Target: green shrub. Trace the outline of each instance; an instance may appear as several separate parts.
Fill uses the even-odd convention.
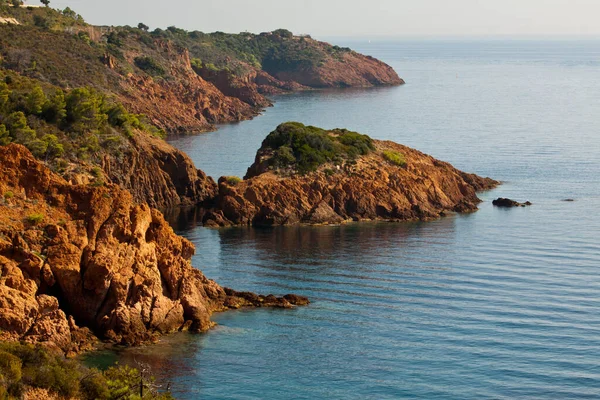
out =
[[[4,198],[8,200],[8,199],[12,199],[14,197],[14,193],[12,191],[8,191],[4,193]]]
[[[25,107],[28,114],[38,115],[42,113],[42,108],[47,100],[45,95],[42,89],[39,85],[36,85],[30,93],[26,97]]]
[[[0,145],[6,145],[10,143],[11,139],[10,135],[5,125],[4,124],[0,124]]]
[[[400,167],[405,167],[407,162],[405,158],[402,154],[395,151],[387,150],[389,151],[384,151],[383,154],[384,159],[393,164]]]
[[[93,167],[91,170],[91,174],[96,178],[100,178],[103,176],[102,169],[98,167]]]
[[[274,31],[273,30],[272,34],[278,36],[282,38],[286,38],[288,39],[293,37],[293,33],[291,31],[284,29],[279,29]]]
[[[78,31],[77,37],[88,45],[91,44],[91,39],[88,33],[84,31],[80,31],[79,33]]]
[[[203,68],[203,64],[200,58],[192,58],[191,61],[191,66],[194,71],[199,74],[202,68]]]
[[[73,160],[79,159],[97,163],[103,153],[109,152],[113,154],[120,151],[119,146],[128,144],[123,138],[132,138],[136,130],[163,139],[166,135],[164,130],[154,126],[142,115],[130,113],[122,104],[94,89],[86,87],[76,88],[66,92],[57,88],[48,88],[49,85],[42,86],[35,80],[23,76],[13,75],[4,76],[5,72],[0,70],[0,146],[13,142],[24,145],[38,158],[50,163],[51,168],[56,171],[62,170],[56,163],[62,158]]]
[[[217,72],[219,71],[219,69],[215,64],[211,63],[204,63],[202,67],[210,71]]]
[[[40,139],[45,145],[46,147],[44,155],[53,158],[61,157],[64,152],[64,146],[60,143],[58,138],[54,135],[50,134],[46,134]]]
[[[99,370],[95,369],[91,369],[89,373],[84,377],[82,379],[80,385],[80,390],[84,398],[89,399],[111,399],[111,393],[109,389],[107,381],[104,375]]]
[[[92,89],[86,88],[77,88],[68,93],[66,97],[66,116],[72,130],[80,133],[97,130],[107,122],[108,117],[102,109],[106,101],[104,95],[98,93]]]
[[[67,116],[65,96],[63,90],[57,89],[53,96],[48,99],[43,106],[42,112],[42,116],[47,122],[52,123],[61,123]]]
[[[225,177],[225,180],[228,184],[232,186],[236,186],[238,184],[242,181],[242,179],[236,176],[229,176]]]
[[[156,391],[153,378],[132,367],[115,365],[102,372],[96,369],[89,369],[75,361],[65,359],[63,355],[51,351],[39,345],[26,344],[10,342],[1,342],[0,347],[0,399],[11,398],[21,398],[26,387],[42,388],[60,396],[68,398],[113,400],[120,399],[140,399],[140,382],[143,386],[143,399],[160,400],[174,399],[169,393],[160,393]]]
[[[90,172],[91,172],[91,175],[95,178],[93,182],[92,181],[91,186],[96,187],[101,187],[105,185],[103,173],[102,169],[98,167],[93,167]]]
[[[273,148],[273,156],[269,161],[271,166],[275,168],[294,167],[299,173],[305,173],[316,170],[319,166],[329,162],[340,163],[344,160],[351,159],[367,154],[374,149],[372,139],[365,135],[343,129],[326,130],[313,126],[309,126],[296,122],[288,122],[280,125],[264,139],[261,148]]]
[[[166,72],[164,68],[157,62],[152,58],[145,56],[135,57],[134,61],[135,65],[142,70],[152,76],[163,76]]]
[[[294,155],[293,150],[288,146],[284,145],[275,150],[272,160],[273,165],[277,168],[284,168],[295,163],[296,159]]]
[[[22,362],[18,357],[5,351],[0,351],[0,387],[5,389],[3,390],[14,395],[19,394],[19,383],[22,377]],[[0,398],[5,398],[6,394],[4,396],[0,396]]]
[[[36,225],[40,223],[44,220],[45,217],[44,214],[40,213],[35,213],[28,215],[26,218],[27,222],[28,222],[33,225]]]
[[[47,149],[47,143],[39,139],[35,139],[24,143],[26,147],[31,151],[34,156],[38,158],[42,158],[46,153]]]
[[[30,344],[8,343],[0,343],[0,360],[10,359],[13,367],[13,378],[18,377],[8,389],[9,394],[19,398],[24,385],[46,389],[63,396],[72,397],[79,393],[79,383],[80,373],[79,366],[74,362],[66,360],[61,356],[52,353],[40,346],[34,346]],[[20,375],[16,368],[17,362],[20,363]],[[6,365],[1,360],[2,366]],[[4,368],[1,367],[4,376]],[[7,358],[7,354],[11,356]]]

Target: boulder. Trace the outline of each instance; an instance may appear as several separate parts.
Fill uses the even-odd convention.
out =
[[[522,207],[531,206],[532,204],[531,202],[527,201],[524,203],[520,203],[514,200],[506,198],[498,198],[492,202],[493,205],[499,207],[503,207],[507,208],[514,207]]]

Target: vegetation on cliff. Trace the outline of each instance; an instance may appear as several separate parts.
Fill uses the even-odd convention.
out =
[[[192,56],[204,64],[217,69],[228,69],[239,75],[244,75],[252,66],[274,75],[281,71],[287,71],[299,69],[309,69],[323,65],[330,56],[340,59],[343,54],[351,52],[351,49],[328,45],[320,46],[308,35],[294,36],[292,32],[283,29],[257,34],[247,33],[232,34],[222,32],[206,33],[195,31],[190,32],[173,27],[164,30],[157,29],[150,34],[169,39],[189,49]]]
[[[25,145],[37,157],[51,163],[59,169],[65,167],[67,161],[91,160],[97,162],[105,152],[116,156],[136,130],[160,137],[164,137],[164,132],[149,124],[143,115],[130,114],[122,104],[100,92],[88,87],[65,90],[10,72],[0,70],[0,146],[12,142]]]
[[[197,204],[214,195],[215,183],[203,173],[195,168],[189,158],[163,141],[165,132],[150,123],[144,115],[132,113],[114,97],[91,87],[64,89],[9,71],[0,69],[0,146],[10,143],[23,144],[38,158],[69,180],[97,185],[114,182],[131,191],[138,202],[146,202],[155,207],[163,207]],[[143,167],[133,172],[131,167],[137,165]]]
[[[71,398],[95,400],[140,399],[165,400],[174,398],[169,394],[158,392],[151,376],[144,376],[143,372],[135,368],[116,365],[103,371],[87,368],[77,361],[65,359],[63,355],[52,351],[40,345],[14,342],[2,342],[0,346],[0,399],[13,398],[33,398],[36,394],[42,398]]]
[[[151,31],[142,22],[136,27],[91,26],[71,9],[55,10],[49,7],[28,8],[0,6],[0,16],[15,19],[20,24],[0,24],[0,66],[64,89],[86,86],[117,96],[132,113],[145,113],[154,124],[170,132],[206,131],[212,129],[217,122],[235,121],[250,118],[270,103],[263,95],[313,87],[333,87],[390,85],[403,83],[396,73],[384,63],[343,48],[314,40],[308,36],[296,36],[283,29],[261,34],[242,33],[238,34],[189,32],[173,27]],[[39,45],[52,42],[52,46]]]
[[[331,163],[335,166],[340,166],[345,163],[354,163],[357,157],[367,154],[375,149],[372,139],[366,135],[344,129],[337,129],[327,130],[312,126],[307,126],[298,122],[288,122],[280,125],[265,138],[259,151],[259,159],[264,154],[269,154],[266,161],[266,165],[275,170],[289,170],[303,174],[313,171],[324,164]]]
[[[219,178],[219,192],[213,209],[203,215],[203,223],[210,226],[244,225],[263,226],[305,224],[335,224],[350,221],[374,220],[393,221],[428,220],[440,217],[449,212],[468,212],[477,210],[478,199],[476,192],[494,187],[499,182],[460,171],[450,165],[418,151],[396,143],[372,139],[368,136],[342,129],[327,130],[294,122],[289,122],[280,125],[266,137],[243,181],[232,184],[228,178]]]

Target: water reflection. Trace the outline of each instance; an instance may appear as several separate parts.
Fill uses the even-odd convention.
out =
[[[197,227],[202,226],[203,218],[206,212],[205,208],[198,206],[191,206],[189,207],[177,207],[166,209],[162,211],[165,219],[171,226],[175,232],[182,233],[192,230]]]

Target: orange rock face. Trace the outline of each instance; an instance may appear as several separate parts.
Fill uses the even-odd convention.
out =
[[[136,134],[130,141],[130,145],[119,158],[113,155],[105,155],[102,161],[102,168],[110,181],[117,184],[131,193],[135,201],[139,203],[146,203],[155,208],[163,209],[171,207],[195,205],[214,198],[217,192],[217,186],[213,179],[207,176],[203,171],[196,169],[192,161],[186,154],[170,145],[163,140],[146,134]]]
[[[159,212],[146,205],[136,205],[128,192],[113,184],[102,187],[72,185],[54,174],[38,161],[21,145],[0,146],[0,192],[2,196],[0,211],[0,329],[2,339],[40,342],[72,353],[87,348],[92,337],[88,328],[102,338],[116,342],[133,344],[151,340],[158,334],[184,329],[203,331],[212,327],[210,316],[212,312],[245,306],[264,306],[291,307],[293,303],[302,304],[306,299],[266,297],[246,294],[223,288],[191,266],[190,259],[195,250],[190,242],[174,234]]]
[[[171,133],[180,133],[201,132],[214,129],[214,124],[218,122],[226,122],[244,120],[256,115],[257,109],[237,98],[228,96],[222,92],[213,84],[205,80],[193,71],[191,64],[188,50],[180,47],[168,41],[155,40],[155,48],[160,52],[163,59],[168,60],[169,66],[168,74],[174,79],[161,79],[148,76],[130,74],[122,79],[121,84],[124,93],[118,97],[133,112],[145,114],[153,124],[162,128]],[[130,63],[144,53],[129,52],[127,56]]]
[[[410,148],[388,141],[375,141],[375,151],[358,159],[354,165],[340,167],[332,164],[323,165],[315,172],[304,175],[298,175],[269,170],[264,161],[270,155],[259,152],[255,163],[249,170],[247,179],[235,185],[228,184],[226,179],[220,179],[217,210],[206,214],[205,223],[209,225],[256,225],[335,224],[348,221],[374,220],[397,221],[436,219],[448,212],[463,212],[476,211],[479,201],[475,191],[489,189],[497,185],[496,181],[459,171],[449,164]],[[394,151],[402,154],[406,160],[406,166],[396,166],[382,156],[383,151]]]

